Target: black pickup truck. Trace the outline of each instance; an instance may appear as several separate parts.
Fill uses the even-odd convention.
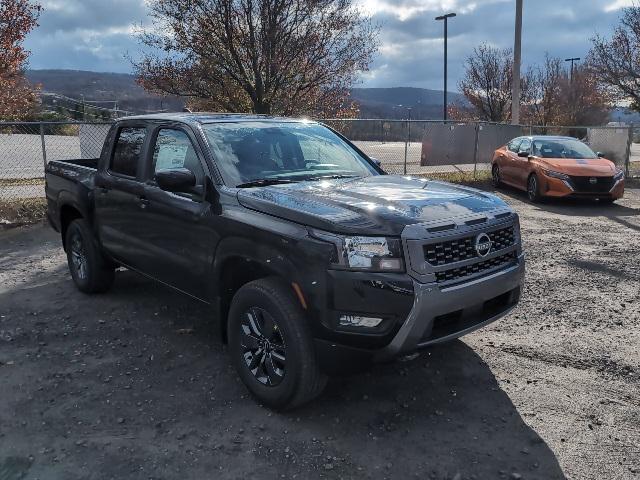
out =
[[[109,131],[99,160],[50,161],[45,171],[49,222],[61,234],[73,282],[87,294],[109,290],[118,265],[131,269],[212,305],[235,367],[251,393],[265,404],[280,410],[297,406],[320,394],[329,375],[356,373],[374,362],[387,361],[466,334],[506,315],[518,302],[525,272],[518,217],[499,197],[473,189],[421,178],[386,175],[376,163],[340,134],[316,122],[263,116],[185,113],[130,117],[116,122]]]

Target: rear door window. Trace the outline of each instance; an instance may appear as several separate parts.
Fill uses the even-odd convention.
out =
[[[114,174],[135,178],[137,174],[138,165],[143,146],[146,133],[146,129],[141,127],[124,127],[119,130],[112,159],[109,170]]]

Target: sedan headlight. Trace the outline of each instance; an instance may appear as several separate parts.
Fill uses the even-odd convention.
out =
[[[313,236],[326,241],[330,241],[336,246],[337,254],[333,265],[338,268],[345,268],[357,270],[364,270],[382,272],[404,272],[404,263],[402,255],[402,247],[400,238],[353,236],[341,236],[324,232],[312,231]]]
[[[544,169],[546,170],[543,170],[545,174],[546,175],[550,177],[559,179],[564,180],[570,180],[569,176],[563,173]]]
[[[621,170],[617,170],[617,171],[613,178],[614,178],[614,181],[618,181],[624,179],[624,172]]]

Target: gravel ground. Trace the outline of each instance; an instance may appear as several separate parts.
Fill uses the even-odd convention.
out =
[[[118,273],[114,289],[108,294],[89,297],[74,290],[57,235],[45,225],[0,231],[0,479],[101,479],[308,478],[545,479],[640,479],[640,189],[629,189],[625,199],[610,207],[569,202],[528,205],[520,194],[510,191],[500,193],[520,212],[528,259],[527,284],[521,304],[510,316],[459,341],[433,349],[412,360],[376,367],[366,375],[333,380],[320,400],[289,414],[275,414],[253,402],[240,383],[212,326],[215,319],[203,305],[125,270]]]

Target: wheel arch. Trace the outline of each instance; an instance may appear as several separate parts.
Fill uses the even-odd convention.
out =
[[[272,246],[261,244],[256,249],[256,242],[240,238],[227,238],[218,247],[213,268],[212,296],[217,299],[217,310],[219,321],[219,328],[222,340],[226,343],[227,335],[227,319],[232,299],[237,291],[244,285],[252,281],[268,277],[277,277],[291,287],[293,293],[299,296],[293,286],[296,276],[296,269],[292,262],[281,252]]]

